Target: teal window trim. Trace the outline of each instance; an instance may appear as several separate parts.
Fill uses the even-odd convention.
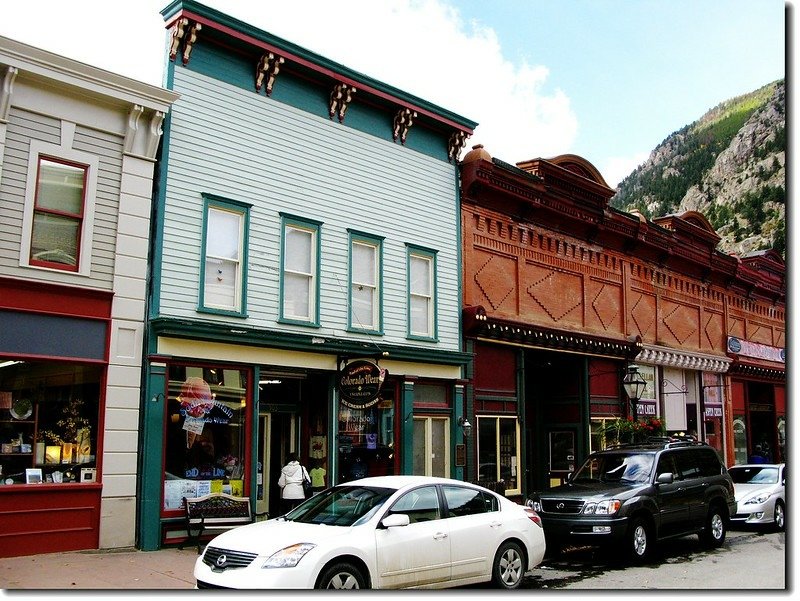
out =
[[[278,323],[300,325],[320,328],[320,290],[321,232],[322,222],[281,212],[281,229],[279,305]],[[311,248],[312,255],[310,263],[312,272],[306,275],[311,279],[309,294],[309,311],[308,319],[292,315],[287,316],[286,312],[287,308],[285,303],[286,261],[287,255],[286,250],[287,232],[289,228],[297,230],[308,232],[312,235]]]
[[[383,245],[384,237],[353,230],[348,228],[349,238],[348,283],[348,322],[347,331],[356,332],[383,335]],[[354,280],[353,261],[353,251],[355,243],[373,247],[375,251],[375,294],[374,301],[376,305],[373,309],[374,327],[365,327],[353,322],[353,288],[356,284]]]
[[[438,251],[420,246],[406,243],[407,253],[406,262],[407,284],[406,288],[407,296],[407,339],[411,340],[432,341],[438,341],[437,275],[437,264],[436,260]],[[412,326],[412,297],[416,295],[412,289],[411,266],[414,258],[430,261],[430,290],[429,299],[430,305],[428,314],[429,318],[429,331],[427,335],[414,332]]]
[[[247,287],[249,232],[250,204],[206,193],[201,193],[204,202],[203,209],[203,225],[201,247],[200,286],[197,312],[239,317],[247,317]],[[222,211],[238,215],[240,219],[240,228],[238,272],[239,285],[236,293],[237,299],[234,303],[234,308],[228,309],[208,303],[206,287],[207,244],[209,233],[209,216],[211,210]]]

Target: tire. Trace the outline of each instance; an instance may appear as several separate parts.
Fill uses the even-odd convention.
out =
[[[626,541],[626,554],[633,564],[641,564],[648,560],[650,556],[653,542],[652,531],[648,522],[644,519],[640,517],[634,519],[631,524],[628,533]]]
[[[520,587],[525,573],[527,563],[525,554],[521,546],[517,543],[513,541],[507,541],[500,546],[495,556],[492,568],[492,582],[496,587],[504,589],[516,589]]]
[[[360,569],[348,562],[338,562],[327,567],[321,574],[318,580],[315,588],[320,589],[363,589],[367,588],[365,579]]]
[[[725,540],[728,526],[726,514],[720,510],[718,506],[712,506],[707,516],[705,526],[700,536],[701,543],[708,548],[717,548],[722,546]]]
[[[776,531],[784,531],[785,529],[786,513],[784,504],[779,500],[775,503],[774,515],[774,519],[773,526]]]

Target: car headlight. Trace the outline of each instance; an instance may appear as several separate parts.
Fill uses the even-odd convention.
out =
[[[586,504],[583,510],[583,514],[588,514],[611,515],[617,512],[621,506],[621,501],[616,499],[604,501],[595,503],[594,501]]]
[[[533,509],[533,510],[537,512],[541,512],[541,507],[542,509],[541,502],[538,500],[528,499],[526,502],[526,506]]]
[[[748,499],[744,503],[745,505],[752,504],[762,504],[766,502],[770,497],[770,493],[760,493]]]
[[[262,568],[278,568],[295,567],[302,558],[317,545],[310,543],[300,543],[283,548],[272,555],[263,563]]]

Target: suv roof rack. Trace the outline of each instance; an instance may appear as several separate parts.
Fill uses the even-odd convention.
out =
[[[694,436],[686,435],[675,435],[671,436],[651,437],[644,441],[636,443],[624,443],[606,446],[606,449],[648,448],[652,449],[675,448],[689,446],[704,446],[708,444],[697,440]]]

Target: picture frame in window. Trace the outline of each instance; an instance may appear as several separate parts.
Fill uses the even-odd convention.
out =
[[[41,468],[26,468],[25,472],[27,484],[41,484],[43,481],[42,472]]]

